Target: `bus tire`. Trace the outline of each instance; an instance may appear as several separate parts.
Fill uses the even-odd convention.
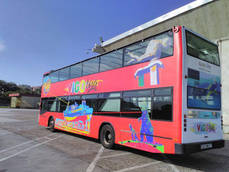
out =
[[[53,117],[50,117],[49,120],[48,125],[48,129],[53,132],[55,132],[55,127],[54,129],[55,125],[55,121]]]
[[[115,134],[114,130],[111,125],[106,124],[106,125],[103,126],[100,132],[100,141],[103,146],[108,149],[110,149],[114,147],[115,141]]]

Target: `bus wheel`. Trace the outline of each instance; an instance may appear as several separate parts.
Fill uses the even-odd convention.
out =
[[[112,127],[110,126],[112,125],[104,125],[101,130],[100,135],[100,141],[102,145],[106,148],[110,149],[114,147],[115,141],[115,133]]]
[[[55,122],[53,117],[50,117],[48,125],[49,130],[53,132],[55,131],[54,125],[55,127]]]

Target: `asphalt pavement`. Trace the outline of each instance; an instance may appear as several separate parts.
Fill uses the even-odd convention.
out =
[[[223,171],[229,172],[229,134],[225,134],[225,148],[210,150],[193,154],[187,156],[159,154],[153,154],[128,148],[126,147],[118,146],[113,150],[104,149],[97,140],[65,132],[57,132],[53,133],[43,127],[38,125],[38,110],[10,109],[0,109],[0,172],[48,172],[52,171],[69,172],[105,172],[110,171],[123,172],[127,171],[156,172],[163,172],[171,171],[175,172],[214,171],[218,172]]]

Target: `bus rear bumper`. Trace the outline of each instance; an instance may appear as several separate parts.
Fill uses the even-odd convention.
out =
[[[211,149],[220,148],[224,147],[225,141],[223,140],[217,140],[217,141],[201,142],[196,143],[182,144],[175,144],[175,154],[187,154],[203,151]]]

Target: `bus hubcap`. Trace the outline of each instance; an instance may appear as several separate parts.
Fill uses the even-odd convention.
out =
[[[112,136],[110,132],[111,131],[106,131],[105,134],[104,140],[106,144],[109,144],[111,142]]]
[[[54,120],[51,120],[50,123],[50,127],[53,127],[54,123]]]

